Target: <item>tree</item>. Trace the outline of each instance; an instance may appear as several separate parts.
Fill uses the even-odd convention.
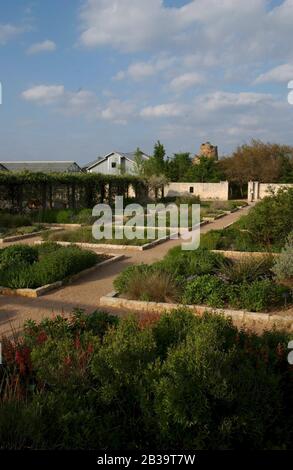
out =
[[[153,164],[156,176],[157,175],[164,174],[165,172],[165,168],[166,164],[165,159],[166,152],[165,151],[164,145],[159,142],[161,141],[157,141],[157,142],[154,146],[153,160]]]
[[[174,182],[181,181],[186,181],[186,176],[188,172],[192,166],[192,162],[190,157],[190,153],[178,153],[174,154],[173,158],[166,163],[166,174],[170,180]]]
[[[136,176],[143,177],[145,173],[145,161],[143,157],[143,153],[140,149],[139,146],[136,150],[134,160],[134,164],[133,171]]]
[[[193,182],[219,182],[222,178],[222,176],[217,161],[213,159],[203,156],[199,158],[199,162],[191,166],[191,167],[187,172],[185,176],[186,180]]]
[[[281,182],[293,182],[293,147],[285,145],[266,143],[259,140],[252,140],[250,144],[245,144],[237,148],[230,157],[223,159],[219,162],[220,167],[229,181],[242,185],[246,184],[251,180],[268,183]]]

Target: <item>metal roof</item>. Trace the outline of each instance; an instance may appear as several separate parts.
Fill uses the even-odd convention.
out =
[[[23,171],[35,172],[52,173],[80,172],[81,170],[80,166],[76,162],[72,161],[12,161],[8,162],[2,161],[0,165],[4,166],[8,171],[22,172]]]

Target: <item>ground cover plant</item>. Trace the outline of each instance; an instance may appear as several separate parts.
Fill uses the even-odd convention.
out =
[[[97,311],[88,316],[77,310],[68,320],[62,316],[43,320],[40,324],[30,321],[26,323],[23,335],[16,339],[3,339],[3,365],[0,370],[0,449],[53,449],[168,450],[245,450],[292,449],[293,371],[287,360],[288,334],[268,331],[259,336],[249,332],[237,330],[229,320],[217,315],[196,316],[183,308],[161,316],[149,315],[122,319]]]
[[[54,241],[62,241],[74,243],[81,243],[106,244],[129,245],[134,245],[141,246],[145,244],[149,243],[154,240],[154,239],[147,239],[147,230],[144,231],[144,239],[136,238],[130,239],[124,236],[124,237],[120,239],[115,237],[114,228],[113,230],[111,239],[106,238],[98,239],[94,238],[92,234],[92,227],[87,226],[74,230],[64,230],[53,233],[53,232],[44,234],[43,237],[45,240]],[[170,234],[170,230],[168,228],[165,232],[156,228],[155,232],[155,240]]]
[[[91,251],[83,250],[75,246],[66,247],[62,247],[58,244],[49,242],[35,247],[24,245],[12,245],[4,249],[0,250],[0,285],[4,287],[15,288],[35,288],[58,281],[66,279],[68,277],[94,265],[106,258]]]
[[[182,251],[180,247],[174,247],[165,257],[162,261],[149,265],[142,264],[128,267],[115,279],[114,285],[119,294],[131,299],[162,302],[179,302],[184,304],[205,305],[216,308],[228,307],[258,312],[267,311],[286,306],[292,302],[292,290],[275,279],[272,269],[274,262],[272,257],[265,255],[261,257],[250,256],[245,259],[233,260],[226,258],[220,254],[201,249],[189,252]]]

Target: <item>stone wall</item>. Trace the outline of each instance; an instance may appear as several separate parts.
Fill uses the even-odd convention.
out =
[[[261,182],[250,181],[248,184],[248,201],[250,202],[257,201],[262,199],[266,196],[270,195],[272,191],[275,192],[282,188],[289,188],[287,187],[293,188],[293,184],[271,183],[259,183]]]
[[[166,197],[170,197],[186,195],[186,194],[198,196],[203,200],[228,200],[229,196],[229,183],[226,181],[218,183],[182,183],[172,182],[164,187],[164,193]]]

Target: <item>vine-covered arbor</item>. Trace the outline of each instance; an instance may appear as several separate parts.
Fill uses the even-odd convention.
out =
[[[90,208],[96,204],[102,202],[112,203],[116,195],[122,195],[125,197],[133,196],[137,198],[144,197],[147,193],[147,189],[143,180],[137,177],[129,175],[116,176],[108,175],[84,173],[50,173],[52,174],[26,172],[18,173],[4,171],[0,172],[0,208],[15,212],[22,212],[35,209],[62,208],[76,209],[85,207]]]

